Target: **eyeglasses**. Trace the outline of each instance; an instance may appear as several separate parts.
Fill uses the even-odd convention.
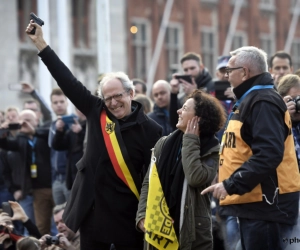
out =
[[[243,67],[238,67],[234,68],[226,67],[225,70],[226,74],[228,74],[229,75],[233,70],[245,68]]]
[[[111,103],[112,99],[113,99],[117,101],[121,100],[124,94],[124,93],[129,92],[129,90],[125,90],[125,91],[119,94],[114,95],[106,98],[104,98],[104,102],[107,104]]]

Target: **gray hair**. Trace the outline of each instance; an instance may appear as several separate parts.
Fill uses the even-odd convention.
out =
[[[101,81],[100,82],[97,92],[99,97],[102,99],[104,98],[103,96],[102,89],[104,84],[113,79],[118,79],[120,80],[122,84],[124,89],[130,91],[128,90],[133,90],[133,94],[135,94],[135,88],[132,81],[129,78],[124,72],[112,72],[108,73],[105,73],[105,75]]]
[[[57,205],[53,208],[53,215],[55,215],[59,213],[60,212],[65,209],[66,205],[66,201],[65,203]]]
[[[249,69],[252,76],[260,74],[268,71],[267,56],[266,52],[253,46],[245,46],[230,52],[231,56],[236,56],[235,61],[235,65],[233,65],[237,67],[242,66],[247,66]]]

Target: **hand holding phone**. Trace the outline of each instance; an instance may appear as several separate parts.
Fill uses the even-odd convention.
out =
[[[38,17],[32,12],[31,14],[30,12],[30,20],[31,20],[35,21],[33,22],[39,25],[40,26],[44,25],[44,21]],[[36,30],[35,26],[30,33],[31,34],[33,34],[34,35]]]
[[[2,202],[2,208],[3,212],[7,213],[11,218],[13,215],[13,211],[9,203],[10,202]]]

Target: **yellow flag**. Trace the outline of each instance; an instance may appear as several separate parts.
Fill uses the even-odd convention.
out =
[[[160,250],[177,250],[179,246],[175,231],[173,226],[172,219],[169,214],[169,209],[165,199],[158,173],[155,161],[155,157],[152,157],[151,167],[149,177],[149,188],[148,193],[146,213],[145,224],[144,224],[146,231],[145,238],[147,242],[155,247]]]

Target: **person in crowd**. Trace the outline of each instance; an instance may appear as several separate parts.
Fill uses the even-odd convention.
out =
[[[18,128],[19,120],[19,110],[17,107],[11,106],[6,109],[5,116],[5,120],[2,124],[1,122],[0,128],[9,129],[9,135],[13,137],[18,133],[19,127]]]
[[[67,115],[67,111],[68,101],[62,90],[59,88],[54,88],[50,95],[51,103],[51,107],[53,111],[56,115],[58,119],[51,123],[50,128],[48,140],[48,144],[51,149],[51,156],[52,178],[52,190],[54,202],[57,205],[66,202],[70,194],[70,190],[67,188],[66,181],[66,171],[68,163],[67,162],[67,158],[68,150],[59,150],[61,151],[56,150],[52,147],[53,139],[56,133],[58,120],[60,120],[61,116]]]
[[[16,248],[16,242],[20,239],[24,237],[24,236],[17,233],[16,232],[14,226],[13,221],[21,221],[28,231],[30,236],[37,238],[41,238],[41,235],[34,223],[30,220],[22,208],[18,203],[18,202],[9,201],[9,203],[13,212],[13,217],[11,217],[6,213],[0,213],[0,227],[1,225],[0,234],[0,249],[9,250],[15,250]]]
[[[211,214],[209,195],[201,196],[200,193],[204,188],[209,186],[217,173],[219,157],[219,143],[214,134],[222,127],[225,122],[226,118],[224,110],[219,101],[214,97],[200,90],[195,90],[188,98],[182,108],[178,110],[178,117],[177,130],[168,136],[160,139],[156,144],[154,148],[154,154],[156,158],[156,163],[159,176],[167,204],[170,210],[170,215],[173,221],[176,234],[179,241],[180,249],[212,249]],[[144,180],[136,218],[136,222],[139,229],[145,232],[144,224],[149,184],[149,169]],[[179,221],[183,221],[182,225]]]
[[[142,81],[144,80],[137,78],[133,78],[135,79],[132,79],[133,84],[135,87],[135,95],[137,94],[141,94],[146,95],[147,91],[147,86],[145,82],[146,81]]]
[[[218,217],[220,217],[221,223],[224,233],[224,239],[226,247],[226,250],[236,250],[236,245],[240,238],[239,235],[239,230],[238,226],[237,217],[233,216],[220,216],[216,210]],[[226,68],[227,64],[231,57],[232,56],[221,56],[218,58],[216,70],[216,79],[215,83],[216,97],[218,98],[217,92],[218,90],[218,84],[223,84],[217,81],[227,82],[229,85],[228,79],[226,73]],[[225,99],[220,100],[226,111],[227,115],[230,114],[234,104],[235,97],[231,87],[228,87],[224,92],[224,97],[226,97],[226,101]],[[219,131],[217,133],[217,137],[220,142],[224,133],[225,126]],[[214,204],[217,211],[219,207],[219,203],[218,199],[213,198],[212,206]]]
[[[154,105],[153,112],[149,113],[148,116],[154,120],[160,125],[162,126],[163,130],[163,131],[162,135],[165,136],[170,134],[173,130],[170,123],[169,118],[170,93],[171,89],[170,85],[167,81],[163,80],[157,80],[153,85],[152,90],[152,94],[154,101]]]
[[[147,114],[151,112],[152,112],[153,108],[152,109],[153,105],[152,100],[150,98],[143,94],[137,94],[134,96],[134,100],[142,104],[143,108],[145,114]]]
[[[18,250],[40,250],[41,248],[40,246],[41,244],[39,240],[33,237],[29,236],[22,238],[17,241],[16,248]]]
[[[174,73],[170,82],[171,86],[177,86],[177,95],[179,92],[179,84],[181,84],[183,89],[184,95],[179,98],[180,108],[185,101],[186,97],[190,94],[196,89],[200,89],[208,93],[214,93],[214,86],[212,78],[208,71],[205,67],[202,60],[201,55],[193,52],[189,52],[182,56],[180,61],[184,74],[192,77],[192,82],[190,83],[182,79],[177,79],[176,77],[180,73]]]
[[[274,80],[274,84],[276,88],[277,87],[280,80],[284,75],[293,73],[293,68],[292,59],[289,53],[288,53],[284,51],[278,51],[273,55],[271,56],[269,64],[269,72],[271,73]]]
[[[57,245],[52,245],[50,247],[47,243],[47,238],[52,237],[49,235],[43,235],[40,240],[41,244],[41,250],[59,250],[63,249],[70,250],[80,250],[80,237],[79,230],[75,233],[67,227],[63,220],[62,215],[63,215],[66,203],[63,203],[65,204],[56,205],[53,210],[53,215],[56,226],[59,233],[56,235],[57,239]]]
[[[290,114],[292,123],[292,131],[293,133],[295,146],[296,154],[298,162],[298,166],[300,166],[300,111],[300,77],[296,75],[292,74],[286,74],[288,75],[283,76],[279,82],[277,89],[279,94],[280,94],[287,106],[287,108]]]
[[[214,84],[211,76],[205,67],[202,61],[201,55],[192,52],[188,52],[181,58],[180,63],[185,75],[191,76],[191,82],[188,82],[183,79],[177,79],[176,77],[180,73],[174,73],[170,82],[171,90],[170,106],[169,110],[170,114],[170,122],[171,126],[175,131],[177,122],[177,110],[182,107],[182,106],[185,101],[186,97],[190,94],[196,89],[200,89],[208,93],[212,94],[214,91]],[[180,91],[180,87],[182,85],[183,95],[181,95]]]
[[[48,138],[49,130],[45,128],[38,128],[36,114],[31,110],[23,110],[20,114],[20,118],[22,122],[20,133],[14,138],[0,138],[0,147],[6,150],[14,151],[18,151],[20,155],[21,163],[20,165],[13,165],[11,171],[12,186],[18,184],[19,188],[15,193],[15,196],[17,191],[19,197],[15,197],[17,200],[21,200],[23,203],[27,195],[33,194],[34,197],[33,202],[35,222],[41,233],[46,233],[50,232],[52,209],[54,205],[51,188],[51,175],[50,152],[48,145]]]
[[[91,94],[72,74],[57,56],[44,39],[41,27],[31,20],[25,31],[39,51],[39,55],[56,81],[70,101],[87,117],[88,135],[86,152],[81,160],[77,164],[78,171],[63,217],[67,226],[75,233],[80,228],[80,235],[81,249],[110,249],[112,242],[117,250],[129,249],[133,250],[141,249],[143,242],[143,234],[135,230],[135,218],[139,197],[139,193],[143,178],[150,161],[151,149],[160,137],[162,130],[158,124],[144,114],[141,104],[133,100],[135,92],[134,86],[126,74],[121,72],[106,73],[99,86],[98,97]],[[34,27],[36,28],[35,35],[29,34]]]
[[[46,103],[40,94],[35,90],[34,86],[29,83],[23,82],[21,84],[23,93],[26,93],[31,95],[32,99],[28,99],[24,101],[23,105],[23,109],[29,109],[35,112],[38,120],[38,125],[40,126],[49,127],[52,120],[51,110],[48,107]]]
[[[0,126],[3,122],[4,124],[5,118],[5,112],[2,110],[0,110]]]
[[[286,242],[282,240],[290,237],[293,227],[297,221],[300,184],[300,177],[294,147],[293,137],[291,131],[292,127],[289,114],[286,105],[274,87],[274,81],[268,69],[266,52],[253,46],[246,46],[230,52],[231,56],[226,68],[227,76],[237,100],[234,108],[227,123],[221,145],[220,152],[219,182],[205,189],[201,194],[205,195],[209,192],[213,192],[213,196],[220,199],[220,214],[227,216],[236,216],[239,220],[240,233],[242,249],[256,249],[260,250],[275,249],[284,249]]]
[[[300,77],[300,68],[296,70],[294,74]]]
[[[77,108],[76,110],[77,118],[74,118],[74,124],[72,124],[70,129],[64,129],[66,125],[61,118],[57,119],[56,126],[56,133],[53,138],[52,143],[52,147],[54,150],[61,151],[67,150],[67,157],[66,180],[66,185],[69,190],[71,190],[74,181],[77,173],[76,163],[82,158],[83,154],[83,145],[85,136],[86,126],[86,118]]]

